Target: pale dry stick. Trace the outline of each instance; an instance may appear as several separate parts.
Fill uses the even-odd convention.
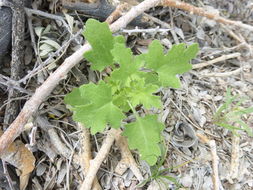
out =
[[[7,165],[6,161],[2,160],[3,173],[5,177],[6,178],[9,185],[10,190],[15,190],[13,183],[14,185],[14,183],[9,174],[7,167]]]
[[[202,142],[208,144],[210,148],[212,157],[212,165],[213,173],[212,177],[213,183],[213,189],[215,190],[219,190],[219,186],[221,185],[219,178],[218,167],[218,161],[219,159],[217,155],[216,144],[214,140],[210,140],[204,135],[199,133],[195,134],[199,137]]]
[[[40,105],[50,94],[59,83],[63,79],[65,78],[67,74],[71,69],[73,67],[83,59],[83,54],[91,49],[91,46],[87,43],[79,48],[77,51],[67,58],[65,60],[59,68],[47,78],[47,79],[40,87],[36,89],[36,91],[32,97],[26,102],[23,108],[17,117],[0,138],[0,155],[2,155],[3,151],[9,146],[22,131],[24,126],[27,122],[30,117],[37,111]],[[162,0],[146,0],[134,7],[123,16],[121,17],[110,26],[111,31],[114,32],[124,27],[136,17],[145,11],[159,4]]]
[[[170,19],[170,24],[172,28],[174,28],[174,24],[173,20],[175,20],[173,18],[172,11],[171,7],[169,7]],[[179,42],[176,32],[173,30],[171,30],[171,34],[172,34],[174,41],[175,39],[175,44],[179,44]]]
[[[250,44],[246,42],[246,41],[239,32],[239,35],[235,34],[231,29],[227,27],[222,24],[221,24],[223,28],[226,32],[228,32],[229,35],[236,40],[241,44],[247,48],[248,48],[249,51],[251,56],[253,56],[253,45]]]
[[[205,54],[207,55],[203,55],[202,59],[206,59],[205,58],[214,56],[220,54],[221,52],[223,53],[227,53],[232,52],[236,50],[240,49],[245,46],[245,43],[238,43],[240,44],[230,47],[220,48],[216,49],[221,51]]]
[[[246,41],[240,33],[238,34],[240,35],[235,34],[230,28],[226,27],[225,26],[221,24],[222,25],[224,30],[227,32],[228,32],[229,35],[236,40],[241,44],[243,44],[247,49],[248,47],[248,49],[252,58],[253,55],[253,45],[250,44],[246,42]]]
[[[86,175],[85,179],[80,188],[80,190],[90,190],[92,186],[92,184],[97,172],[99,169],[102,163],[109,153],[109,152],[114,141],[116,136],[120,134],[120,131],[112,128],[112,129],[109,130],[104,141],[103,142],[101,147],[99,151],[94,159],[90,161],[90,166]]]
[[[20,87],[19,83],[14,80],[10,78],[0,74],[0,84],[7,87],[7,89],[11,89],[12,88],[16,90],[25,94],[32,95],[33,93],[21,87]]]
[[[222,28],[233,38],[240,43],[246,43],[245,40],[240,37],[236,34],[229,28],[223,24],[221,24]]]
[[[91,146],[90,141],[90,133],[88,128],[84,127],[81,123],[77,123],[78,128],[81,130],[80,136],[81,142],[81,147],[80,160],[80,164],[82,168],[83,174],[85,177],[87,172],[90,166],[90,160],[92,160]],[[97,177],[95,177],[92,187],[92,190],[102,190],[102,189],[98,181]]]
[[[240,136],[233,135],[232,140],[232,144],[231,161],[230,170],[228,178],[228,181],[231,183],[233,183],[233,179],[236,179],[239,175],[239,167],[240,151],[240,144],[239,146],[240,140]]]
[[[242,55],[238,52],[234,53],[232,53],[227,55],[223,55],[212,60],[205,62],[192,65],[193,70],[194,69],[198,69],[208,66],[212,65],[216,63],[224,61],[230,59],[238,57],[239,57]]]
[[[144,13],[145,16],[154,22],[160,25],[165,28],[169,29],[172,36],[176,44],[178,41],[179,43],[176,32],[174,30],[171,25],[163,21],[162,21],[159,19],[148,14]]]
[[[117,18],[121,16],[124,10],[125,9],[129,6],[128,5],[127,3],[123,3],[119,5],[116,7],[116,8],[110,15],[106,20],[105,22],[107,22],[109,24],[113,23]]]
[[[196,7],[187,3],[182,2],[178,0],[162,0],[162,5],[176,8],[184,10],[192,14],[203,16],[209,19],[214,20],[219,23],[222,23],[228,25],[232,25],[241,28],[251,31],[253,31],[253,26],[246,24],[245,24],[240,21],[236,21],[224,18],[225,17],[220,16],[217,14],[210,13],[202,8]]]
[[[145,11],[153,7],[155,7],[160,4],[162,0],[146,0],[136,5],[138,6],[133,6],[126,14],[121,17],[111,25],[110,26],[111,31],[115,32],[121,28],[125,28],[128,23],[130,23],[127,21],[131,21],[135,18],[141,14]]]
[[[59,16],[52,14],[48,13],[38,10],[27,8],[25,8],[25,11],[29,13],[30,15],[34,14],[48,18],[60,21],[68,31],[71,35],[72,33],[72,32],[69,26],[64,19],[64,17]]]
[[[0,110],[0,111],[3,110],[3,109],[9,102],[17,100],[27,100],[29,97],[29,95],[25,95],[20,97],[9,99],[11,100],[7,100],[1,105]]]
[[[168,32],[172,29],[162,28],[157,27],[155,28],[139,29],[140,28],[130,29],[124,29],[120,31],[120,32],[129,34],[130,35],[133,33],[155,33],[153,34],[159,33],[163,34]]]
[[[121,135],[121,130],[118,136],[116,136],[116,144],[120,149],[121,155],[121,159],[119,163],[117,165],[114,171],[120,175],[122,175],[129,167],[133,173],[136,177],[138,181],[142,181],[144,179],[141,172],[140,171],[137,164],[136,163],[130,150],[129,149],[128,145],[127,140],[124,136]]]
[[[251,66],[247,65],[245,66],[244,66],[235,70],[229,72],[215,73],[211,73],[200,75],[201,78],[206,77],[225,77],[234,76],[239,74],[245,70],[246,69],[250,69],[250,67]]]

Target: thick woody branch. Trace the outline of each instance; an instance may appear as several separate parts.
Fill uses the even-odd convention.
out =
[[[25,30],[24,32],[25,25],[24,6],[24,0],[15,0],[12,2],[16,5],[13,9],[12,22],[12,51],[11,72],[11,78],[14,80],[19,80],[21,77],[22,73],[22,69],[24,54],[23,48]],[[7,125],[13,122],[15,118],[18,114],[19,108],[19,101],[12,101],[7,104],[5,111],[4,124]],[[10,100],[16,98],[20,95],[20,93],[12,88],[11,88],[8,93],[8,99]],[[3,127],[6,128],[6,126]]]

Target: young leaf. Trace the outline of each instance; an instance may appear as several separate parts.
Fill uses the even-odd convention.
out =
[[[125,126],[125,130],[123,134],[125,136],[127,136],[130,149],[138,149],[139,153],[140,153],[141,159],[146,160],[148,164],[153,165],[156,163],[157,159],[161,154],[161,152],[160,148],[158,144],[161,141],[160,136],[161,131],[164,129],[164,125],[162,123],[158,122],[157,116],[155,115],[148,115],[143,118],[137,117],[135,122],[128,124]]]
[[[157,108],[161,108],[162,104],[161,105],[161,100],[159,96],[153,95],[159,88],[160,87],[152,84],[145,84],[145,79],[143,78],[139,78],[136,74],[136,76],[129,77],[125,84],[124,88],[119,89],[114,95],[114,100],[113,102],[125,112],[129,111],[130,109],[128,102],[129,101],[134,108],[138,105],[142,105],[146,108],[149,109],[154,107]]]
[[[175,45],[171,48],[169,52],[164,56],[163,49],[163,47],[158,40],[154,40],[149,47],[149,51],[148,52],[145,56],[146,64],[147,68],[153,69],[154,71],[158,73],[159,80],[163,86],[169,86],[175,88],[179,88],[180,86],[180,81],[176,75],[181,74],[185,72],[190,70],[192,68],[191,64],[188,63],[191,59],[195,57],[198,51],[198,44],[193,44],[187,48],[186,49],[185,44],[181,44]]]
[[[112,34],[107,23],[101,23],[98,21],[94,19],[89,19],[86,23],[86,28],[84,32],[84,35],[92,47],[92,50],[89,51],[84,54],[84,56],[88,61],[92,63],[91,68],[94,70],[102,71],[104,68],[112,64],[113,62],[113,57],[110,52],[113,48],[113,44],[114,42]]]
[[[151,107],[161,108],[161,101],[159,96],[152,95],[159,89],[159,86],[153,85],[154,84],[149,84],[145,85],[145,79],[141,78],[135,77],[136,78],[129,83],[129,88],[130,86],[127,96],[129,101],[134,107],[140,104],[143,104],[144,107],[148,109],[153,108]]]
[[[79,93],[76,91],[65,99],[65,101],[70,103],[73,107],[74,114],[73,116],[74,120],[82,123],[86,126],[91,128],[91,133],[94,134],[103,131],[107,124],[110,124],[110,126],[115,128],[119,128],[121,124],[121,120],[125,118],[125,116],[119,108],[113,104],[112,99],[111,88],[107,84],[102,81],[100,81],[98,85],[91,83],[87,85],[84,85],[79,88],[80,92]],[[81,96],[85,103],[77,105],[74,103],[75,99],[71,99],[80,96]]]
[[[139,69],[141,65],[139,61],[138,63],[138,60],[135,60],[133,56],[130,48],[126,48],[125,45],[125,44],[116,43],[114,46],[113,50],[111,52],[114,57],[114,61],[120,64],[120,68],[113,71],[111,75],[111,80],[117,80],[123,82],[121,83],[125,83],[127,79],[128,78],[132,75],[138,72],[140,72]]]

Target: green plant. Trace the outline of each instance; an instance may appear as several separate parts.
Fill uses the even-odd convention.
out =
[[[185,44],[174,45],[168,53],[164,54],[163,47],[158,40],[152,42],[147,53],[133,56],[131,49],[125,47],[125,40],[123,36],[113,36],[106,23],[101,23],[93,19],[89,19],[86,23],[86,27],[84,35],[93,48],[83,56],[91,63],[91,68],[94,70],[102,71],[106,68],[110,67],[112,71],[109,76],[105,77],[96,84],[92,83],[86,84],[75,89],[65,97],[65,103],[69,105],[74,114],[73,115],[74,120],[82,123],[86,126],[91,128],[91,133],[94,134],[98,132],[102,132],[107,125],[114,128],[124,127],[123,135],[127,137],[130,149],[138,149],[141,159],[145,160],[149,165],[154,165],[161,154],[159,144],[161,140],[161,133],[165,125],[159,122],[157,115],[146,114],[146,116],[141,117],[138,112],[140,105],[145,109],[156,108],[162,108],[160,97],[155,95],[159,88],[166,86],[176,88],[180,87],[180,79],[175,75],[181,74],[190,70],[192,66],[188,62],[195,57],[198,51],[198,45],[194,44],[186,48]],[[122,121],[126,118],[126,114],[132,112],[135,117],[135,121],[122,126]]]
[[[156,164],[150,168],[151,175],[146,179],[144,181],[137,185],[137,187],[142,187],[148,183],[154,180],[160,185],[160,183],[162,183],[166,186],[169,184],[165,182],[164,179],[171,181],[177,188],[178,189],[183,186],[178,182],[178,180],[177,179],[173,177],[168,175],[168,172],[171,172],[173,169],[178,168],[190,162],[190,161],[178,166],[169,168],[165,168],[161,169],[164,164],[167,154],[168,149],[167,149],[165,145],[161,146],[161,155]]]
[[[214,115],[213,120],[214,123],[219,126],[226,128],[232,132],[233,134],[238,135],[237,130],[242,130],[246,131],[249,136],[253,136],[253,132],[251,128],[241,119],[243,115],[252,113],[253,111],[253,107],[245,108],[244,108],[240,105],[248,99],[239,97],[239,95],[232,96],[230,87],[227,90],[225,99],[225,103],[220,106]]]

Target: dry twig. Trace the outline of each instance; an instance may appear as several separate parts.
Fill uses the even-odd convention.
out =
[[[94,159],[90,161],[90,166],[87,173],[84,181],[81,186],[80,190],[90,190],[94,179],[98,170],[100,167],[100,166],[108,154],[111,147],[114,141],[116,136],[120,134],[119,130],[113,129],[113,128],[109,130],[107,135],[97,155]]]
[[[212,65],[216,63],[224,61],[230,59],[238,57],[242,56],[241,55],[241,54],[237,52],[235,53],[230,54],[226,55],[223,55],[212,60],[206,62],[195,64],[191,67],[193,67],[193,69],[197,69]]]
[[[118,137],[117,135],[116,138],[116,144],[120,149],[121,155],[121,159],[119,163],[117,165],[114,171],[120,175],[122,175],[129,167],[131,170],[138,180],[138,181],[142,181],[144,179],[129,149],[127,141],[125,137],[124,137],[119,133]]]
[[[81,141],[81,149],[80,160],[80,164],[82,168],[85,177],[88,171],[90,166],[90,162],[92,159],[91,147],[90,140],[90,134],[89,129],[85,128],[81,123],[78,123],[78,128],[82,131],[80,135]],[[101,186],[100,186],[97,178],[95,177],[92,187],[92,190],[102,190]]]
[[[206,136],[199,133],[195,134],[199,137],[202,142],[208,144],[210,148],[212,157],[212,161],[213,175],[212,177],[213,181],[213,189],[215,190],[219,190],[219,187],[221,183],[220,184],[218,169],[218,161],[219,159],[217,155],[216,144],[214,140],[209,140]]]
[[[110,15],[106,20],[105,22],[107,22],[109,24],[113,23],[116,19],[122,15],[123,10],[127,8],[128,6],[128,4],[127,3],[123,3],[123,4],[118,5],[116,8]]]
[[[209,19],[214,20],[219,23],[222,23],[228,25],[232,25],[241,28],[251,31],[253,31],[253,26],[246,24],[243,23],[239,21],[235,21],[221,17],[221,16],[211,13],[208,12],[202,8],[196,7],[191,5],[187,3],[182,2],[178,0],[162,0],[162,5],[172,7],[181,9],[186,11],[192,14],[197,14],[195,15],[203,16]]]
[[[250,69],[250,66],[248,65],[246,65],[242,67],[232,71],[228,72],[215,73],[211,73],[200,75],[200,77],[227,77],[237,75],[244,71],[246,69]]]
[[[22,68],[24,55],[23,46],[25,30],[24,31],[25,25],[24,6],[24,0],[14,0],[13,2],[15,6],[12,9],[13,14],[12,19],[12,51],[11,72],[11,78],[14,80],[18,80],[21,78],[22,72]],[[12,101],[7,104],[5,111],[4,121],[4,129],[8,127],[6,125],[8,125],[13,122],[15,118],[18,114],[20,104],[19,101]],[[10,88],[8,94],[8,98],[9,100],[17,97],[21,94],[13,88]]]
[[[235,135],[233,135],[232,140],[232,145],[231,162],[229,175],[228,177],[230,182],[232,182],[232,180],[237,178],[239,175],[238,176],[239,169],[239,165],[240,151],[240,147],[239,145],[240,141],[240,137]]]

